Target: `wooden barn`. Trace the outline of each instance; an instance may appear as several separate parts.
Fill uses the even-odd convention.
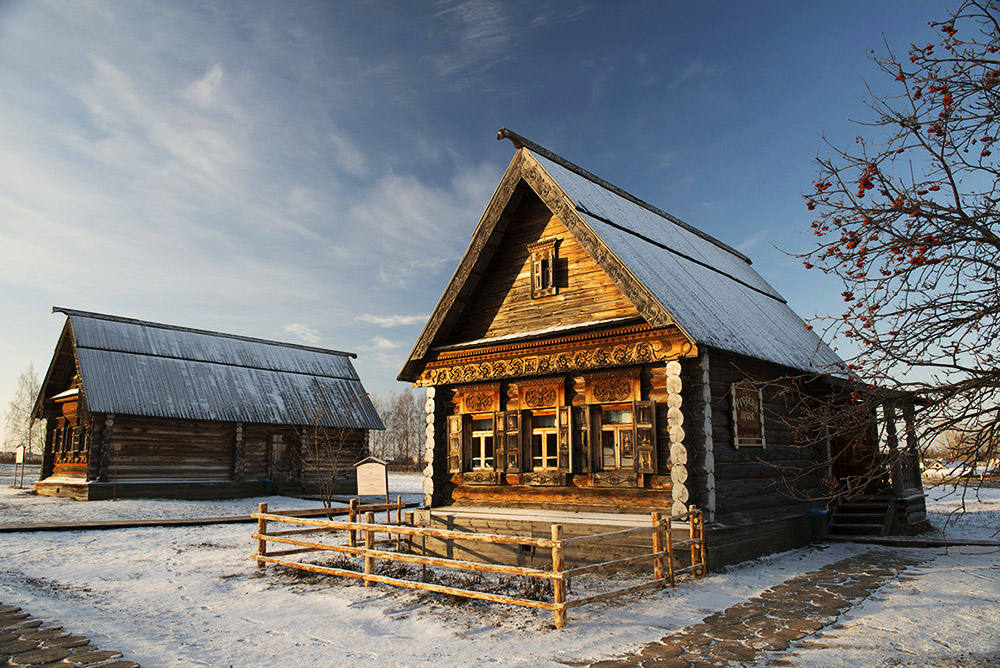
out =
[[[337,486],[353,493],[353,463],[367,455],[368,430],[384,428],[353,366],[350,353],[173,326],[62,308],[52,309],[68,316],[35,405],[35,417],[48,419],[40,480],[33,487],[38,494],[74,497],[81,500],[129,497],[217,498],[257,495],[269,491],[288,494],[330,490],[332,475]]]
[[[473,235],[472,241],[398,377],[427,389],[426,512],[415,515],[417,523],[495,531],[509,530],[514,522],[547,532],[547,521],[587,521],[619,526],[631,517],[648,524],[650,510],[679,513],[696,504],[709,518],[709,554],[716,566],[803,544],[810,539],[805,498],[825,494],[839,478],[878,463],[878,443],[803,445],[796,438],[790,409],[778,395],[786,378],[807,376],[842,387],[844,362],[810,330],[740,252],[507,130],[500,131],[517,150]],[[920,498],[902,504],[918,523],[923,506],[919,478],[896,476],[900,498]],[[882,512],[895,516],[896,506],[890,498]]]

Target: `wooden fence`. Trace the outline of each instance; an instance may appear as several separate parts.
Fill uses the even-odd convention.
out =
[[[313,572],[362,580],[367,587],[373,582],[470,598],[553,611],[556,628],[564,628],[570,608],[669,585],[675,586],[676,576],[687,573],[694,577],[707,575],[707,565],[703,515],[694,505],[685,513],[665,518],[659,513],[651,513],[651,526],[563,539],[561,524],[551,524],[550,539],[403,526],[399,516],[404,505],[398,501],[396,505],[354,506],[351,519],[346,522],[311,518],[305,515],[331,514],[331,509],[269,513],[266,504],[260,504],[258,513],[252,514],[258,521],[257,532],[252,536],[259,542],[255,558],[259,569],[271,564]],[[552,581],[553,602],[507,596],[374,574],[376,560],[407,563],[486,573],[512,575]],[[444,540],[522,546],[551,550],[551,570],[412,554],[399,551],[401,536],[438,538]],[[651,553],[566,569],[564,555],[566,546],[644,533],[651,534]],[[653,563],[653,581],[567,600],[567,587],[572,578],[606,569],[630,566],[648,562]],[[364,572],[284,559],[291,555],[319,551],[364,557]],[[347,544],[321,543],[302,539],[303,535],[327,534],[344,531],[348,536]],[[671,522],[688,520],[690,531],[688,540],[672,541]],[[375,523],[374,512],[388,508],[397,510],[396,524]],[[690,549],[691,566],[675,568],[674,551]],[[309,528],[272,531],[272,523],[290,524]],[[375,541],[377,534],[396,535],[396,540]],[[376,545],[394,543],[397,551],[376,549]],[[289,549],[270,551],[268,543],[287,545]],[[355,521],[354,513],[363,512],[364,522]],[[357,534],[363,535],[363,548],[356,545]]]

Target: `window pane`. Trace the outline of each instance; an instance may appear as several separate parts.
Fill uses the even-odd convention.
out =
[[[550,414],[548,415],[537,415],[533,416],[533,426],[537,428],[552,428],[556,427],[556,414]]]
[[[546,455],[545,466],[548,468],[558,468],[557,434],[553,433],[546,434]]]
[[[607,410],[607,409],[603,411],[604,424],[632,424],[632,413],[631,409],[623,409]]]
[[[604,468],[616,468],[614,440],[614,432],[609,430],[602,432],[602,448],[603,464]]]
[[[474,419],[472,422],[472,427],[473,431],[493,431],[493,418],[481,418],[479,419]]]

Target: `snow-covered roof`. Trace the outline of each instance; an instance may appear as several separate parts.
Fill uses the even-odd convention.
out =
[[[796,369],[829,373],[841,360],[791,309],[777,291],[753,269],[749,260],[708,236],[696,233],[664,214],[659,214],[542,155],[534,155],[537,161],[575,204],[583,219],[621,261],[656,297],[677,322],[697,343],[773,362]]]
[[[68,328],[76,354],[87,409],[93,412],[175,418],[271,424],[312,425],[375,429],[384,428],[350,360],[355,354],[201,330],[185,328],[63,308],[52,309],[68,315]]]
[[[578,241],[588,241],[598,252],[586,249],[630,297],[649,324],[674,323],[699,346],[719,349],[813,373],[844,375],[842,360],[792,310],[778,292],[754,270],[749,259],[731,247],[512,132],[501,130],[500,136],[511,139],[519,149],[503,179],[523,179],[558,214]],[[492,201],[473,236],[473,244],[421,336],[400,378],[412,380],[414,364],[432,345],[439,344],[438,329],[446,327],[456,298],[467,288],[454,284],[476,274],[471,268],[487,261],[494,221],[505,202]],[[502,181],[493,200],[514,190]]]

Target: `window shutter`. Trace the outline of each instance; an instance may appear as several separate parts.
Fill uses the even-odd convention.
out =
[[[588,421],[590,434],[589,443],[589,456],[591,464],[591,471],[596,472],[603,470],[602,455],[602,409],[598,406],[588,407]]]
[[[656,473],[656,453],[655,438],[656,434],[655,421],[655,403],[651,401],[638,401],[633,403],[634,441],[636,449],[636,470],[640,473]]]
[[[589,413],[589,407],[579,406],[572,407],[573,417],[572,462],[579,471],[585,473],[591,472],[591,456],[589,442],[589,426],[590,422]]]
[[[505,412],[498,412],[494,414],[494,454],[493,452],[494,460],[493,468],[498,471],[502,472],[505,468]]]
[[[461,415],[447,417],[448,439],[448,469],[449,473],[458,473],[462,472],[463,439],[463,423]]]
[[[473,463],[472,440],[472,416],[467,414],[462,416],[462,470],[472,470]]]
[[[521,414],[517,411],[507,411],[504,415],[506,470],[507,473],[520,473],[521,435],[521,431],[520,427],[521,419]]]
[[[565,406],[558,408],[558,464],[559,470],[567,473],[572,472],[572,452],[571,445],[572,425],[571,421],[572,413],[572,407]]]

